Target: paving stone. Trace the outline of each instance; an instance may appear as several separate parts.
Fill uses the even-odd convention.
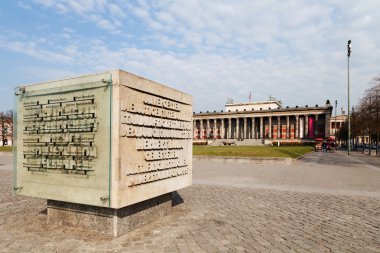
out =
[[[185,202],[174,206],[170,215],[122,236],[116,238],[89,231],[46,224],[46,200],[19,196],[15,197],[11,195],[12,179],[12,171],[0,170],[0,252],[203,252],[356,252],[380,252],[380,198],[357,194],[336,194],[329,192],[292,191],[281,189],[266,189],[220,185],[197,184],[177,192]],[[351,181],[357,191],[356,181]],[[360,155],[354,159],[363,159]],[[378,161],[371,160],[374,165]],[[372,178],[376,174],[369,174]],[[378,173],[371,169],[372,173]],[[373,191],[377,191],[376,185]],[[329,159],[333,159],[329,154]]]

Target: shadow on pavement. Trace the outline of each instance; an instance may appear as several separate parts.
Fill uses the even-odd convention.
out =
[[[172,192],[172,207],[176,206],[180,204],[184,203],[184,201],[182,197],[178,192],[179,191],[176,191]]]

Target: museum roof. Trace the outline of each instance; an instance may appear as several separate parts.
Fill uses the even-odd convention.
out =
[[[249,110],[245,110],[240,111],[237,109],[234,111],[229,110],[227,111],[222,111],[224,110],[209,112],[211,111],[202,112],[202,111],[198,113],[194,112],[193,113],[194,116],[198,116],[217,115],[221,115],[242,114],[250,114],[254,112],[255,113],[263,113],[288,112],[317,111],[328,111],[331,113],[333,106],[329,105],[331,104],[327,104],[323,106],[316,105],[312,107],[310,107],[307,105],[303,107],[296,106],[294,107],[290,107],[288,106],[280,108],[281,107],[267,109],[253,110],[255,109]]]
[[[226,103],[225,106],[237,106],[254,105],[258,105],[271,104],[275,104],[273,103],[280,105],[280,102],[275,100],[270,100],[272,101],[263,101],[251,102],[247,102],[231,103]]]

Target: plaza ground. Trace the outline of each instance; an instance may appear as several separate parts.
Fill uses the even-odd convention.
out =
[[[13,197],[11,193],[12,182],[11,155],[0,154],[0,252],[356,252],[380,252],[380,158],[354,153],[348,157],[345,152],[325,153],[318,152],[310,154],[289,164],[254,164],[222,163],[207,161],[195,161],[193,165],[193,185],[174,194],[174,206],[170,215],[125,235],[115,238],[89,231],[67,227],[59,227],[46,224],[46,200],[19,196]]]

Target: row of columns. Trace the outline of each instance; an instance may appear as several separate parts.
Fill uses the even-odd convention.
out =
[[[193,123],[194,129],[194,138],[197,139],[218,138],[237,139],[265,139],[263,138],[273,139],[272,136],[272,118],[275,117],[277,125],[277,139],[289,139],[293,138],[297,139],[302,138],[313,138],[318,137],[318,115],[297,115],[293,116],[269,116],[236,118],[204,119],[194,119]],[[283,136],[282,129],[281,118],[283,118],[286,117],[286,131],[285,136]],[[323,137],[328,135],[329,127],[328,117],[326,114],[325,119],[325,133]],[[294,134],[290,134],[291,128],[291,118],[293,118],[294,128]],[[264,134],[265,126],[268,126],[268,131]],[[268,124],[264,126],[264,120],[267,119]],[[256,119],[259,118],[258,122],[259,126],[256,126]],[[309,134],[309,129],[314,132]],[[220,124],[216,123],[220,120]]]

